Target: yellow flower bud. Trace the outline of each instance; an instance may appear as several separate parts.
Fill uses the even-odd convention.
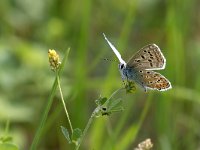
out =
[[[57,54],[55,50],[51,49],[53,50],[49,49],[48,53],[49,61],[50,65],[52,70],[54,71],[58,69],[61,63],[59,59],[59,55]]]

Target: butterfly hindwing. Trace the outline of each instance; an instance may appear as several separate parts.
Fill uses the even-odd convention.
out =
[[[155,89],[160,91],[164,91],[170,89],[171,87],[171,83],[162,75],[156,72],[149,70],[145,70],[139,69],[141,70],[136,71],[135,78],[133,80],[145,89],[145,91],[148,89]]]

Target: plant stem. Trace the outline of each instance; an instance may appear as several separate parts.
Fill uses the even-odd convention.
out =
[[[62,90],[61,89],[59,76],[57,71],[56,70],[56,74],[58,86],[61,98],[62,103],[67,117],[69,124],[71,132],[71,135],[73,133],[73,129],[72,124],[70,120],[69,114],[67,110],[65,102],[63,96]]]
[[[78,143],[75,148],[75,150],[78,150],[81,144],[83,139],[85,136],[85,135],[87,132],[91,124],[94,119],[94,117],[95,117],[97,112],[99,111],[99,107],[97,107],[93,112],[84,130],[79,142]]]

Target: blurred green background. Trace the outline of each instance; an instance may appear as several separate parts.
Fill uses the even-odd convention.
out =
[[[73,126],[83,130],[95,106],[95,101],[100,95],[108,96],[117,89],[123,86],[116,62],[106,62],[102,58],[117,59],[102,36],[103,31],[120,52],[124,60],[128,60],[130,56],[146,44],[155,43],[160,47],[167,60],[166,70],[159,71],[171,81],[173,89],[165,92],[150,91],[145,94],[139,87],[134,94],[126,95],[125,91],[116,96],[122,98],[125,110],[120,113],[116,113],[108,117],[102,117],[95,119],[81,146],[81,149],[107,150],[112,149],[133,149],[140,142],[150,137],[156,150],[196,150],[200,148],[200,71],[200,1],[196,0],[117,0],[56,0],[0,0],[0,7],[0,122],[0,136],[4,135],[5,121],[10,120],[9,134],[13,137],[13,142],[21,149],[29,149],[45,108],[55,76],[49,67],[47,49],[56,49],[62,58],[66,48],[71,47],[68,61],[61,76],[61,84]],[[75,145],[69,145],[60,129],[60,125],[69,127],[61,103],[58,91],[39,142],[38,150],[60,150],[73,149]]]

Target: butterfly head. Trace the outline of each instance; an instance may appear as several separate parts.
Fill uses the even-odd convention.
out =
[[[122,79],[125,79],[126,77],[125,73],[126,71],[125,72],[126,68],[126,63],[120,63],[118,66],[120,73],[122,77]]]
[[[121,63],[118,65],[120,71],[121,70],[122,70],[126,68],[126,64],[125,63]]]

